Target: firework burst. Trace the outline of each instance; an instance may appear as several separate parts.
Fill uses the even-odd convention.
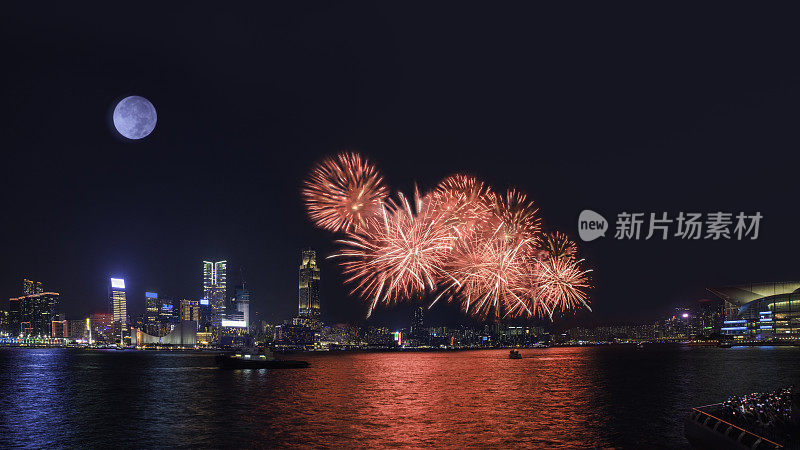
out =
[[[354,233],[349,233],[349,238],[337,241],[343,245],[343,249],[330,257],[343,259],[341,265],[349,283],[355,283],[354,292],[371,299],[367,318],[379,302],[389,305],[399,300],[423,295],[427,290],[432,291],[442,277],[446,276],[444,268],[456,237],[450,232],[451,228],[439,221],[441,217],[417,195],[414,200],[415,209],[404,195],[399,194],[399,202],[381,205],[381,219],[378,223]]]
[[[563,233],[557,231],[553,233],[543,233],[538,241],[538,248],[543,251],[549,256],[553,258],[560,258],[565,257],[570,258],[574,257],[577,251],[577,246],[568,236]]]
[[[591,288],[589,274],[592,270],[584,270],[581,266],[583,260],[576,260],[571,257],[563,257],[557,258],[549,257],[538,261],[538,275],[535,289],[533,293],[534,297],[538,301],[544,302],[551,318],[555,312],[573,310],[582,306],[591,311],[588,301],[588,295],[587,291]]]
[[[511,188],[503,195],[494,193],[491,187],[474,177],[459,174],[447,177],[426,195],[415,194],[412,200],[399,193],[396,201],[389,199],[382,177],[371,163],[356,153],[342,153],[315,166],[303,185],[302,194],[310,217],[318,227],[345,234],[340,251],[329,257],[338,259],[353,292],[369,301],[368,318],[379,303],[387,306],[403,300],[420,300],[427,294],[437,294],[432,306],[442,298],[460,303],[465,313],[478,317],[507,317],[521,316],[553,318],[554,314],[589,306],[590,271],[582,268],[583,260],[576,260],[577,246],[567,236],[559,232],[543,233],[537,209],[524,193]]]
[[[504,239],[495,236],[488,239],[482,236],[476,235],[468,239],[460,239],[456,244],[447,267],[448,278],[444,282],[445,287],[430,306],[444,296],[451,301],[460,301],[465,313],[481,317],[493,315],[498,317],[532,314],[525,299],[526,290],[525,285],[530,276],[528,253],[530,249],[528,241],[522,241],[511,247]]]
[[[496,227],[493,234],[513,245],[519,242],[533,240],[541,231],[540,221],[537,215],[538,210],[525,194],[510,188],[504,196],[496,195],[493,207],[493,223]]]
[[[310,218],[321,228],[335,232],[340,231],[349,231],[364,227],[372,220],[376,219],[380,212],[380,205],[388,195],[388,190],[375,166],[357,153],[343,152],[334,157],[325,159],[314,168],[305,181],[301,193],[304,199]]]

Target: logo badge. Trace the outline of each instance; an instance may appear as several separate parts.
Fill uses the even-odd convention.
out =
[[[579,214],[578,225],[579,236],[582,240],[587,242],[592,241],[600,237],[605,237],[605,234],[608,228],[608,223],[603,216],[591,210],[584,210]]]

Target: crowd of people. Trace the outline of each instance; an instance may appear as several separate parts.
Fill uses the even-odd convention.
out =
[[[715,415],[733,424],[756,434],[782,442],[797,441],[800,422],[800,394],[792,387],[779,389],[770,393],[754,393],[741,396],[733,396],[721,404],[720,409],[714,412]]]

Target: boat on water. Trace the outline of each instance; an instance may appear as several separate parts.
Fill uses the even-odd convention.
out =
[[[270,350],[266,350],[264,354],[260,354],[256,352],[246,352],[227,354],[222,353],[217,355],[217,364],[223,369],[280,369],[305,368],[309,366],[308,361],[294,360],[288,360],[276,359]]]
[[[511,349],[509,353],[509,358],[512,359],[522,359],[522,357],[519,351]]]

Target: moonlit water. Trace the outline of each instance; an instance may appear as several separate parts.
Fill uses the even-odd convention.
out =
[[[345,447],[408,446],[491,447],[686,446],[681,420],[689,407],[721,401],[733,394],[776,389],[800,381],[800,348],[782,347],[718,349],[665,346],[639,350],[628,347],[558,348],[522,350],[523,360],[509,360],[507,351],[327,354],[303,355],[312,365],[308,369],[273,371],[223,371],[215,368],[213,355],[203,354],[55,349],[0,349],[0,445],[105,447],[110,446],[300,446]]]

